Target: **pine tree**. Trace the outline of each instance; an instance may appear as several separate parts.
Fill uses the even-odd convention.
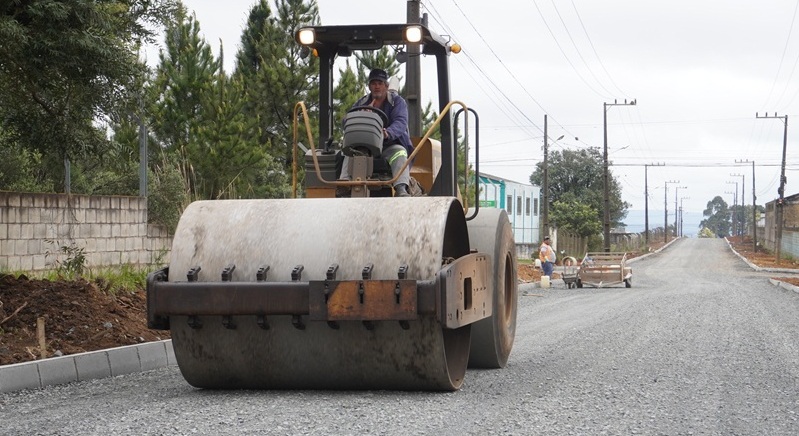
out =
[[[164,161],[167,166],[172,160],[177,161],[188,192],[196,199],[236,198],[263,195],[267,190],[255,186],[260,173],[270,160],[262,148],[246,134],[253,129],[243,110],[244,96],[242,83],[227,77],[223,69],[223,52],[217,60],[206,41],[200,37],[200,25],[194,17],[188,17],[182,9],[178,15],[179,21],[166,29],[166,49],[161,52],[154,85],[158,97],[152,110],[154,131],[165,152],[178,157]]]
[[[301,47],[293,39],[294,30],[300,25],[318,23],[318,9],[315,1],[291,0],[277,0],[276,5],[276,14],[273,14],[266,0],[262,0],[251,9],[247,25],[242,35],[241,48],[237,56],[236,75],[240,76],[246,94],[245,113],[257,123],[250,133],[254,140],[266,147],[268,153],[278,161],[287,173],[291,171],[292,159],[293,111],[296,102],[305,101],[311,112],[312,127],[317,125],[313,110],[317,98],[315,79],[317,72],[317,60],[313,56],[301,57]]]
[[[202,109],[202,94],[210,91],[221,64],[215,59],[208,43],[199,35],[200,25],[194,16],[187,16],[185,9],[181,8],[177,15],[175,23],[168,25],[165,31],[165,49],[160,51],[154,86],[159,98],[151,112],[153,116],[153,129],[162,146],[168,150],[183,153],[192,140],[193,129]]]

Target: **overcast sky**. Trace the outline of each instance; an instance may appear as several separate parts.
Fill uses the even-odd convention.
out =
[[[607,112],[608,145],[612,172],[621,182],[624,200],[635,210],[644,210],[645,164],[662,164],[648,168],[650,228],[663,224],[664,181],[680,182],[668,185],[668,214],[674,212],[675,190],[687,214],[700,214],[714,196],[720,195],[731,205],[736,187],[739,201],[752,202],[752,160],[756,165],[756,189],[759,205],[777,198],[784,129],[782,119],[756,119],[755,112],[788,116],[789,126],[799,126],[799,23],[795,23],[798,0],[674,0],[667,2],[631,0],[520,0],[487,2],[478,0],[428,0],[421,3],[432,31],[449,36],[463,47],[463,52],[452,56],[453,99],[464,101],[481,115],[481,171],[526,183],[536,163],[543,159],[543,118],[548,113],[550,142],[564,135],[550,150],[603,147],[603,103],[637,100],[636,106],[611,106]],[[207,40],[217,52],[220,38],[224,45],[228,71],[238,46],[242,29],[254,0],[183,0],[194,11]],[[318,0],[322,24],[385,23],[406,21],[406,0]],[[796,131],[788,131],[786,196],[799,191]],[[692,232],[698,221],[685,224],[686,233]]]

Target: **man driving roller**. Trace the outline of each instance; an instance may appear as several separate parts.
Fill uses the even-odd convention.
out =
[[[405,164],[409,154],[413,151],[408,129],[408,109],[406,101],[395,91],[389,89],[387,72],[382,69],[372,69],[369,74],[368,85],[370,93],[360,98],[352,107],[371,106],[381,110],[387,115],[388,120],[383,130],[383,148],[382,157],[389,165],[394,176]],[[400,174],[394,185],[395,197],[409,197],[410,172],[408,166]],[[352,180],[349,172],[348,157],[345,156],[341,174],[338,180]],[[340,196],[348,196],[350,187],[339,187]]]

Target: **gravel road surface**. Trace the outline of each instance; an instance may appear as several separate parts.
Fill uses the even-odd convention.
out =
[[[662,252],[633,263],[633,287],[566,289],[558,279],[552,289],[522,288],[515,346],[508,365],[504,370],[470,370],[463,388],[457,392],[202,391],[187,385],[176,367],[125,376],[0,395],[0,435],[175,435],[264,434],[287,435],[509,435],[634,435],[799,435],[799,294],[774,286],[736,257],[722,239],[680,239]]]

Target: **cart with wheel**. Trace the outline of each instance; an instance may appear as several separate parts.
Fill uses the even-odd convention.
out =
[[[590,286],[597,288],[619,285],[623,283],[627,288],[631,288],[632,271],[631,267],[626,266],[627,256],[627,252],[588,252],[584,257],[577,272],[576,283],[577,287]]]
[[[563,267],[562,278],[566,287],[570,289],[576,286],[577,284],[579,266],[577,260],[573,257],[569,256],[564,258],[562,263]]]

